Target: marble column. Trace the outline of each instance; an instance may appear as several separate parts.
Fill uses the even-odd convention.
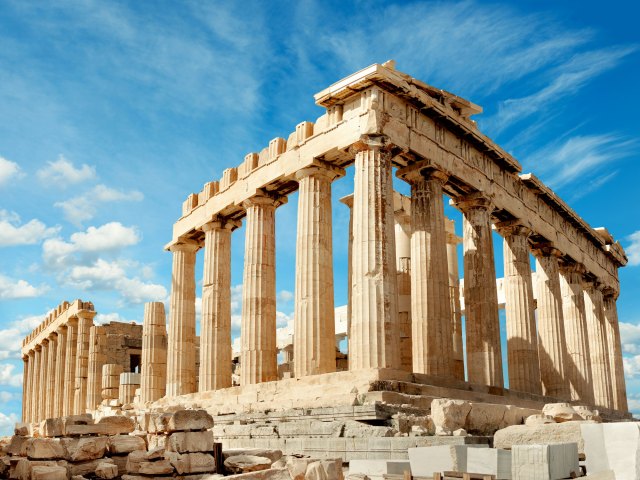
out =
[[[33,391],[31,407],[31,415],[30,422],[38,422],[41,420],[39,411],[39,407],[42,402],[41,383],[42,378],[43,378],[41,366],[42,354],[42,345],[36,345],[34,355],[34,376]]]
[[[87,383],[86,404],[86,408],[89,412],[95,410],[102,400],[101,389],[102,391],[102,369],[107,360],[106,352],[108,351],[107,338],[107,329],[102,326],[92,326],[90,329],[89,341],[88,364]]]
[[[377,368],[388,368],[399,369],[401,364],[398,333],[399,329],[397,302],[397,293],[392,175],[391,152],[383,146],[383,138],[368,138],[358,145],[355,162],[353,222],[352,281],[352,302],[349,361],[350,370]]]
[[[445,223],[447,247],[447,258],[449,282],[449,297],[451,306],[452,320],[453,352],[453,374],[456,379],[465,381],[464,355],[462,337],[463,333],[462,326],[462,314],[460,298],[460,279],[458,265],[458,258],[457,245],[463,242],[461,238],[455,235],[455,224],[453,220],[449,219],[445,219]]]
[[[338,176],[342,175],[343,171],[328,165],[315,165],[295,172],[299,183],[296,255],[294,334],[293,342],[294,352],[294,375],[298,377],[332,372],[336,370],[333,265],[331,183]]]
[[[449,279],[443,197],[443,186],[449,177],[445,174],[435,170],[424,172],[409,166],[397,174],[411,185],[411,215],[412,223],[411,252],[412,264],[411,287],[412,341],[413,353],[413,372],[442,377],[453,377],[453,351],[452,318],[449,290]]]
[[[205,233],[204,250],[204,265],[202,295],[202,311],[200,343],[199,392],[232,387],[231,315],[231,233],[233,228],[238,227],[235,223],[219,219],[203,225],[203,229]]]
[[[40,361],[39,384],[37,402],[38,406],[37,410],[38,414],[38,421],[41,421],[47,418],[47,409],[48,397],[47,393],[48,383],[48,372],[49,350],[49,338],[44,338],[41,343],[41,351],[40,353],[41,357]]]
[[[347,352],[351,353],[351,329],[352,307],[352,260],[353,238],[353,193],[340,199],[340,202],[347,206],[349,210],[348,245],[348,255],[347,260],[348,264],[347,273]]]
[[[177,396],[196,392],[196,361],[195,352],[196,348],[195,289],[195,268],[196,254],[199,247],[196,243],[186,242],[172,245],[169,250],[173,253],[172,282],[168,339],[167,366],[167,380],[166,395],[171,396]]]
[[[166,316],[163,302],[150,302],[145,304],[144,310],[142,346],[142,359],[140,395],[141,403],[156,401],[164,396],[166,392],[167,346]]]
[[[567,352],[558,263],[560,252],[551,246],[533,250],[536,260],[536,274],[538,289],[537,307],[540,368],[543,395],[549,396],[568,401],[570,397],[569,379],[567,374],[566,361]]]
[[[78,312],[77,343],[76,357],[75,378],[74,407],[73,414],[83,414],[86,410],[87,382],[88,372],[89,350],[90,329],[93,325],[93,319],[95,312],[83,310]]]
[[[63,415],[64,394],[66,381],[65,378],[66,358],[67,346],[67,329],[66,325],[62,325],[56,330],[58,347],[57,350],[57,358],[55,376],[54,400],[53,417],[59,417]]]
[[[28,422],[28,412],[27,412],[30,399],[28,393],[28,387],[30,379],[29,368],[29,358],[28,354],[22,356],[23,364],[23,383],[22,406],[21,420],[25,423]]]
[[[45,418],[54,418],[55,393],[55,374],[57,363],[57,352],[58,348],[57,333],[51,333],[48,338],[49,341],[46,377],[45,410]]]
[[[603,297],[600,285],[593,282],[586,283],[584,299],[589,343],[594,395],[594,399],[596,406],[608,408],[614,408],[611,380],[611,371],[610,367],[609,354],[611,346],[608,345],[605,322],[605,318],[603,306]]]
[[[275,253],[275,209],[281,202],[267,195],[258,195],[244,202],[243,206],[246,210],[246,232],[244,266],[243,296],[241,326],[241,348],[240,361],[241,365],[240,384],[245,385],[277,380],[276,314]]]
[[[513,222],[505,222],[497,226],[498,232],[503,236],[504,282],[509,385],[509,389],[517,391],[540,395],[542,392],[536,327],[535,310],[528,238],[530,232],[528,228]]]
[[[571,396],[571,401],[579,401],[588,405],[594,405],[589,341],[584,299],[583,278],[585,270],[582,265],[574,263],[560,265],[560,278],[563,312],[567,350],[567,370]]]
[[[615,409],[624,412],[628,412],[628,405],[626,393],[626,387],[623,367],[622,350],[615,294],[611,292],[607,292],[603,299],[605,323],[609,348],[611,379],[612,393]]]
[[[411,312],[411,214],[403,209],[398,210],[398,205],[394,205],[396,253],[397,282],[398,304],[398,319],[399,325],[401,369],[409,372],[413,372],[413,358]],[[402,199],[399,193],[395,192],[394,201],[399,198]]]
[[[473,194],[456,200],[456,205],[463,213],[464,284],[466,341],[468,382],[502,388],[504,385],[502,368],[501,345],[494,257],[491,223],[491,204],[489,200],[477,194]]]
[[[74,414],[75,410],[74,406],[75,394],[76,362],[77,343],[78,333],[78,317],[73,317],[68,320],[67,324],[65,370],[65,385],[63,397],[63,411],[62,415],[66,416]]]
[[[29,360],[29,372],[28,377],[29,381],[27,385],[27,394],[28,400],[24,409],[27,418],[26,422],[30,422],[34,421],[33,412],[34,397],[35,387],[35,381],[37,373],[34,367],[35,359],[35,350],[30,350],[28,354]]]

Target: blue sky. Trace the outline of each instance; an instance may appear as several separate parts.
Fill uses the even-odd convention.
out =
[[[372,63],[395,59],[398,69],[484,106],[484,113],[476,117],[481,129],[521,161],[525,172],[533,172],[550,185],[592,226],[606,226],[627,250],[631,264],[620,271],[622,290],[619,307],[631,408],[640,413],[640,220],[635,203],[640,169],[638,154],[640,45],[636,22],[640,8],[629,2],[555,2],[545,1],[497,2],[314,2],[155,2],[152,9],[147,2],[61,1],[52,6],[37,2],[8,0],[0,3],[0,413],[0,433],[8,430],[19,414],[22,366],[19,356],[20,339],[62,300],[93,300],[101,320],[141,320],[144,301],[167,299],[170,283],[171,257],[163,249],[186,196],[241,162],[246,153],[261,150],[272,137],[286,137],[301,120],[314,120],[323,113],[313,102],[313,94],[341,78]],[[296,195],[277,213],[277,273],[279,326],[291,321],[295,255]],[[334,246],[337,304],[346,303],[346,210],[338,203],[334,207]],[[233,235],[234,322],[238,322],[244,228]],[[334,184],[334,200],[353,191],[353,180],[351,174]],[[496,238],[497,270],[501,274],[501,242]]]

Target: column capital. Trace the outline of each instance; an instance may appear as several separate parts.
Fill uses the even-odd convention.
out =
[[[533,231],[527,226],[523,225],[519,219],[497,222],[494,226],[496,231],[502,236],[505,237],[516,236],[514,235],[529,237]]]
[[[198,251],[200,247],[198,243],[192,240],[188,239],[179,239],[178,242],[168,247],[168,250],[173,253],[176,252],[180,252],[193,253]]]
[[[563,254],[559,249],[555,248],[552,242],[548,242],[544,243],[538,243],[533,246],[532,250],[532,254],[537,257],[548,257],[552,256],[558,258],[562,258]]]
[[[78,318],[89,320],[94,320],[92,319],[96,316],[97,312],[89,310],[79,310],[77,314]]]
[[[433,166],[431,160],[424,160],[409,165],[406,167],[400,169],[396,172],[396,176],[410,184],[413,184],[425,180],[435,180],[439,182],[441,186],[445,186],[450,176],[445,172]]]
[[[47,338],[51,341],[56,339],[58,335],[57,332],[53,331],[54,332],[51,332]]]
[[[394,145],[389,142],[389,138],[385,135],[366,135],[361,135],[359,140],[349,147],[350,153],[355,154],[365,151],[374,150],[379,150],[391,154],[394,147]]]
[[[41,341],[41,346],[45,346],[48,345],[49,341],[49,340],[48,336],[47,338],[43,338]]]
[[[233,220],[224,217],[218,216],[214,216],[212,220],[202,225],[201,230],[205,232],[213,230],[220,230],[224,229],[233,231],[241,226],[241,221]]]
[[[23,362],[27,362],[29,358],[29,354],[24,354],[23,356],[22,354],[22,358]]]
[[[339,199],[340,202],[344,204],[349,208],[351,209],[353,206],[354,199],[354,195],[353,193]]]
[[[451,204],[464,213],[467,211],[476,209],[491,210],[493,207],[493,203],[491,199],[482,192],[475,192],[470,194],[458,197],[454,200],[452,200]]]
[[[562,261],[559,265],[559,269],[561,273],[565,274],[574,273],[583,276],[585,275],[587,271],[585,266],[581,263],[570,261]]]
[[[67,326],[66,324],[62,324],[55,331],[57,335],[59,335],[65,332],[67,328]]]
[[[604,299],[608,299],[610,298],[615,301],[616,301],[618,297],[620,292],[609,286],[603,286],[602,290]]]
[[[299,170],[294,174],[297,181],[299,181],[310,176],[321,176],[326,178],[331,181],[346,174],[344,169],[319,160],[315,160],[312,165]]]

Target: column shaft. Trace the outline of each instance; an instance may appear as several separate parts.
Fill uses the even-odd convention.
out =
[[[165,311],[163,303],[159,302],[145,303],[143,327],[143,337],[140,397],[142,403],[155,401],[166,395],[167,349],[167,336]]]
[[[172,284],[170,307],[170,315],[168,341],[167,374],[167,386],[166,391],[168,396],[174,396],[192,393],[196,392],[196,366],[195,347],[196,337],[195,310],[195,263],[198,246],[190,243],[184,243],[171,246],[169,250],[173,253]]]
[[[449,278],[444,217],[443,192],[442,187],[448,177],[438,172],[432,172],[423,176],[417,173],[404,176],[411,184],[411,215],[412,221],[411,254],[412,261],[411,292],[413,372],[444,377],[453,377],[453,350],[452,317],[449,293]]]
[[[32,399],[31,410],[31,422],[39,422],[40,418],[39,407],[41,403],[42,396],[41,391],[41,380],[43,376],[41,368],[42,350],[42,345],[36,345],[35,347],[34,360],[35,358],[34,367],[34,379]]]
[[[107,360],[106,352],[108,348],[107,341],[107,331],[105,327],[99,326],[94,326],[90,327],[89,343],[87,385],[86,402],[86,409],[93,412],[102,401],[101,391],[102,389],[102,369]]]
[[[560,279],[567,351],[567,370],[571,391],[571,400],[578,401],[588,405],[594,405],[590,352],[584,297],[583,282],[583,268],[575,264],[561,266],[560,271]]]
[[[65,378],[66,358],[67,348],[67,329],[66,325],[62,325],[57,331],[58,336],[57,339],[58,345],[55,377],[54,400],[53,417],[59,417],[63,415],[64,395],[66,381]]]
[[[28,397],[28,384],[30,379],[29,370],[29,356],[27,355],[22,356],[23,362],[23,376],[22,407],[21,420],[26,423],[28,420],[28,415],[27,411],[29,398]]]
[[[457,202],[458,207],[463,213],[464,280],[466,339],[468,382],[498,387],[503,387],[503,380],[500,333],[496,281],[489,200],[479,197],[471,197]]]
[[[602,291],[594,284],[590,282],[585,289],[584,301],[590,348],[591,368],[593,381],[594,399],[597,406],[608,408],[614,408],[611,381],[611,374],[609,358],[610,347],[607,340],[605,321],[603,307]]]
[[[610,358],[612,394],[614,398],[614,408],[619,411],[628,412],[628,406],[623,365],[621,341],[616,303],[616,298],[612,295],[606,295],[604,298],[604,312]]]
[[[347,272],[347,351],[350,356],[351,349],[351,329],[352,307],[352,265],[353,235],[353,194],[340,198],[340,202],[346,205],[349,209],[349,219],[348,242],[348,254],[347,261],[348,265]]]
[[[454,221],[449,219],[445,219],[445,228],[447,232],[447,259],[449,279],[449,297],[451,306],[452,320],[453,352],[453,369],[454,377],[459,380],[465,380],[464,355],[462,337],[463,333],[462,328],[462,318],[460,296],[460,279],[458,265],[458,258],[457,245],[463,240],[455,235],[455,230]]]
[[[40,374],[39,387],[37,393],[38,397],[37,401],[38,407],[38,421],[46,420],[47,412],[47,399],[48,377],[49,346],[49,339],[42,339],[41,349]]]
[[[350,335],[349,368],[353,370],[372,368],[400,368],[399,329],[397,302],[397,283],[396,276],[393,199],[391,154],[371,140],[370,144],[356,154],[355,166],[353,221],[352,282],[352,303]]]
[[[58,342],[56,333],[52,333],[49,337],[49,344],[47,368],[47,379],[46,394],[44,395],[45,407],[45,418],[54,418],[55,392],[55,375],[57,363]]]
[[[65,372],[65,385],[63,399],[63,415],[66,416],[74,414],[75,384],[76,359],[78,331],[78,318],[72,318],[67,322],[66,349],[65,361],[66,365]]]
[[[270,197],[259,195],[245,202],[246,216],[246,230],[241,333],[241,367],[240,384],[244,385],[277,380],[276,319],[275,250],[275,212],[277,201]]]
[[[336,370],[333,268],[332,243],[332,222],[331,183],[338,173],[330,167],[314,166],[296,172],[299,183],[296,258],[295,313],[294,318],[294,372],[296,377],[332,372]]]
[[[89,351],[90,329],[93,325],[93,316],[88,312],[79,312],[78,317],[77,342],[75,376],[74,409],[74,414],[85,414],[86,406],[88,367]]]
[[[220,221],[216,221],[206,224],[203,228],[205,233],[201,331],[200,340],[200,356],[199,391],[215,390],[232,386],[231,316],[231,229],[234,225],[228,222]]]
[[[29,378],[27,394],[28,399],[24,410],[27,417],[27,422],[34,422],[33,415],[34,393],[35,385],[36,370],[34,369],[35,357],[35,351],[31,350],[29,353]]]
[[[499,227],[499,232],[503,235],[504,279],[508,363],[509,387],[512,390],[541,395],[542,391],[538,350],[532,277],[529,257],[528,228],[517,225]]]

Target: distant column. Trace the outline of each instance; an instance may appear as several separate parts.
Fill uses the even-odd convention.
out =
[[[412,373],[413,367],[412,329],[411,320],[411,220],[410,211],[398,210],[398,205],[394,205],[397,280],[399,333],[400,339],[400,347],[401,369]]]
[[[48,397],[47,395],[48,379],[49,343],[49,338],[44,338],[41,343],[41,354],[38,395],[38,421],[46,420],[47,412],[47,403]]]
[[[538,288],[537,308],[538,316],[538,330],[540,367],[543,395],[549,396],[564,400],[570,400],[569,380],[566,371],[566,342],[560,285],[558,262],[560,252],[550,246],[533,250],[536,260],[536,273]]]
[[[511,222],[505,222],[497,227],[499,233],[503,236],[504,280],[509,386],[510,390],[525,392],[540,395],[542,391],[539,361],[532,277],[529,257],[530,253],[528,238],[530,231],[527,227]]]
[[[468,382],[503,388],[502,358],[495,269],[491,223],[491,202],[475,193],[457,200],[456,205],[463,213],[464,281],[466,341]]]
[[[89,350],[89,345],[90,329],[93,325],[94,312],[86,310],[80,310],[78,314],[77,343],[75,375],[74,414],[85,414],[86,406],[87,385]]]
[[[27,418],[26,422],[30,422],[34,421],[33,413],[34,395],[36,379],[37,372],[34,368],[35,358],[35,350],[31,350],[28,352],[29,362],[29,371],[27,389],[28,387],[27,393],[28,401],[24,409]]]
[[[167,375],[167,387],[166,391],[168,396],[176,396],[196,392],[196,360],[195,353],[196,347],[195,292],[195,269],[196,253],[199,247],[196,243],[181,243],[173,245],[168,249],[173,253],[172,283],[168,340]]]
[[[397,286],[396,275],[391,152],[384,147],[384,139],[369,137],[357,146],[355,161],[353,228],[351,339],[349,345],[349,370],[376,368],[388,368],[399,369],[401,364],[398,331]]]
[[[71,317],[67,323],[66,347],[65,364],[66,362],[65,374],[65,386],[63,398],[63,416],[73,415],[75,411],[74,406],[75,394],[76,362],[78,323],[78,317]]]
[[[31,406],[31,415],[30,422],[38,422],[42,419],[40,417],[39,406],[41,403],[41,380],[43,377],[41,368],[42,352],[42,345],[35,345],[34,360],[34,372],[33,395],[33,400]]]
[[[58,348],[57,333],[51,333],[48,338],[49,342],[48,356],[46,377],[45,412],[45,418],[54,418],[55,393],[55,374],[57,363],[57,352]]]
[[[56,332],[58,336],[57,339],[58,346],[57,351],[57,357],[55,376],[54,399],[53,417],[59,417],[63,415],[64,396],[65,386],[65,372],[66,364],[67,342],[67,325],[61,325]]]
[[[612,394],[614,398],[614,408],[619,411],[628,412],[628,405],[626,393],[626,387],[623,366],[622,351],[620,334],[616,302],[616,293],[607,291],[603,301],[605,321],[610,358]]]
[[[143,325],[141,383],[141,403],[152,402],[164,397],[166,392],[167,346],[167,336],[165,311],[163,302],[150,302],[145,304]]]
[[[588,405],[594,405],[593,384],[591,368],[591,358],[585,307],[583,283],[584,266],[573,263],[561,265],[560,270],[560,279],[567,351],[567,371],[569,375],[568,379],[571,389],[571,400],[580,401]]]
[[[241,335],[241,367],[240,384],[245,385],[277,380],[276,316],[275,251],[275,211],[279,201],[267,195],[258,195],[244,202],[246,213],[246,228]]]
[[[611,346],[608,345],[603,307],[603,300],[602,291],[600,285],[593,282],[586,283],[584,299],[590,349],[591,368],[592,372],[595,405],[607,408],[614,408],[611,380],[611,373],[609,357],[609,353]]]
[[[231,233],[233,228],[238,226],[234,223],[221,219],[207,223],[202,227],[205,233],[204,248],[204,267],[202,285],[202,309],[200,343],[199,392],[215,390],[232,386],[231,315]]]
[[[107,361],[107,357],[106,353],[108,348],[107,341],[107,329],[102,326],[94,326],[90,327],[89,344],[88,368],[87,383],[86,406],[87,411],[94,411],[101,402],[102,398],[101,392],[102,388],[102,370],[103,366]]]
[[[462,239],[455,234],[455,224],[453,220],[445,219],[445,228],[447,232],[447,257],[449,280],[449,296],[451,304],[452,322],[453,350],[453,374],[456,379],[465,381],[464,355],[462,338],[463,332],[462,330],[460,292],[460,279],[458,265],[458,257],[457,244],[462,243]]]
[[[28,422],[28,405],[30,400],[29,396],[28,387],[30,379],[29,366],[29,355],[22,355],[23,365],[23,384],[22,407],[22,411],[21,418],[22,422]]]
[[[353,193],[340,199],[340,202],[347,206],[349,210],[348,247],[348,253],[347,262],[348,266],[347,271],[347,342],[347,350],[349,355],[351,351],[351,329],[352,307],[352,260],[353,238]]]
[[[329,165],[315,165],[295,172],[299,183],[296,255],[294,334],[294,372],[296,377],[332,372],[336,370],[333,265],[331,182],[344,172]]]

